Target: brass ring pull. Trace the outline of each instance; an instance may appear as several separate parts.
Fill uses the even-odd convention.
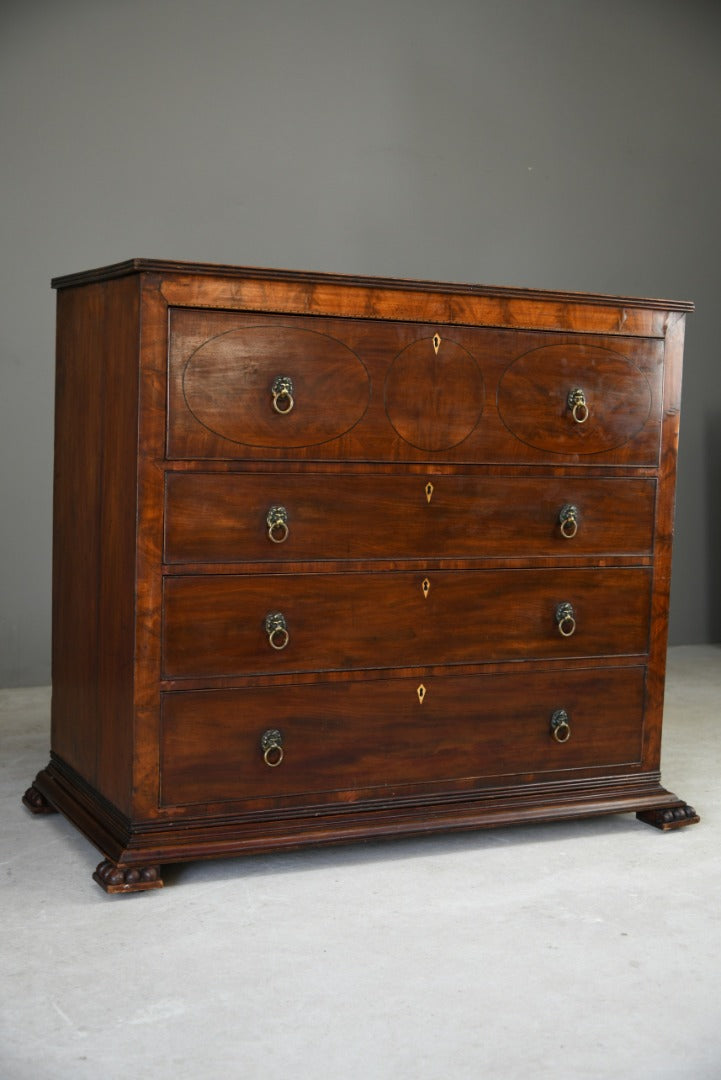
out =
[[[279,544],[285,542],[289,536],[288,515],[286,508],[282,506],[271,506],[266,516],[266,521],[268,528],[268,537],[274,543]]]
[[[589,415],[589,409],[585,397],[584,391],[580,388],[574,388],[569,393],[567,401],[568,406],[572,411],[572,415],[575,422],[580,424],[585,423]]]
[[[284,752],[282,744],[282,733],[277,729],[267,729],[261,737],[261,747],[265,764],[269,767],[274,768],[279,766],[283,760],[284,756]]]
[[[294,408],[293,386],[292,379],[288,376],[277,376],[274,380],[271,390],[273,407],[276,412],[282,415],[288,414]]]
[[[570,603],[565,602],[558,605],[556,609],[556,620],[559,631],[563,637],[569,637],[574,634],[576,627],[576,621],[573,607]]]
[[[578,528],[578,509],[572,504],[566,504],[560,509],[559,516],[560,531],[562,536],[567,539],[575,538]]]
[[[557,709],[552,715],[550,725],[551,734],[555,741],[562,744],[569,740],[571,733],[570,722],[567,712],[563,709]]]
[[[265,621],[265,630],[268,635],[269,643],[273,649],[279,651],[285,648],[289,641],[289,634],[286,621],[284,615],[280,612],[274,612],[267,615]]]

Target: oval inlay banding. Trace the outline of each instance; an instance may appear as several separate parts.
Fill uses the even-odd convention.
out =
[[[393,428],[403,440],[420,450],[438,452],[453,448],[466,439],[476,427],[483,411],[484,385],[480,370],[474,358],[457,343],[444,338],[436,352],[434,339],[429,338],[414,342],[396,356],[389,369],[385,385],[385,409]]]
[[[274,448],[293,448],[320,444],[339,437],[356,425],[366,411],[370,394],[370,383],[364,364],[345,344],[325,334],[283,325],[253,326],[221,334],[206,341],[190,357],[183,374],[183,392],[187,406],[199,423],[223,438],[243,445]],[[273,385],[279,376],[293,380],[293,410],[279,411],[273,407]]]
[[[647,422],[651,409],[651,390],[647,379],[641,370],[626,357],[601,347],[578,344],[559,344],[536,349],[518,358],[506,370],[499,383],[498,408],[503,423],[519,440],[537,449],[551,453],[588,455],[612,450],[634,438]],[[574,418],[569,396],[575,389],[582,389],[587,414],[581,424]]]

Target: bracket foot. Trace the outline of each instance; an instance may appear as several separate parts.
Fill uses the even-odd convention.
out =
[[[33,784],[26,791],[22,798],[22,801],[29,811],[35,815],[51,814],[58,813],[56,809]]]
[[[108,894],[139,892],[163,887],[163,883],[158,866],[137,867],[126,867],[118,866],[108,860],[103,860],[98,866],[92,877]]]
[[[676,829],[699,822],[700,818],[692,806],[681,804],[673,807],[658,808],[646,811],[637,812],[636,818],[663,831]]]

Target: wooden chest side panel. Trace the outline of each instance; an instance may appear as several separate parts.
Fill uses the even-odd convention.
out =
[[[654,579],[650,624],[650,663],[649,668],[645,758],[658,768],[660,764],[668,631],[677,462],[682,380],[682,360],[685,331],[685,318],[680,315],[670,322],[665,343],[663,426],[662,449],[658,478],[658,496],[656,501]]]
[[[132,787],[136,456],[137,452],[138,282],[131,278],[61,292],[58,297],[58,322],[55,480],[54,484],[53,663],[52,750],[118,808],[129,813]]]
[[[96,780],[97,722],[97,694],[100,558],[101,539],[102,415],[99,405],[103,398],[104,366],[97,361],[104,348],[104,287],[97,285],[82,289],[64,290],[57,297],[57,346],[56,353],[53,571],[52,692],[52,749],[92,783]]]

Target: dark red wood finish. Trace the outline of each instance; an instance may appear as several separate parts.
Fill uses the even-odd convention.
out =
[[[61,809],[105,856],[94,878],[106,891],[125,893],[160,887],[162,863],[355,839],[628,811],[665,830],[699,819],[660,784],[659,767],[683,325],[690,304],[136,260],[56,281],[58,298],[53,627],[53,721],[51,761],[24,798],[35,814]],[[285,614],[289,643],[274,651],[263,622],[272,611]],[[293,408],[273,409],[272,385],[277,377],[291,378]],[[577,630],[561,637],[554,612],[563,601],[572,603]],[[562,708],[570,718],[568,742],[553,738],[551,715]],[[287,531],[269,536],[267,515],[274,505],[286,511]],[[578,515],[575,536],[561,535],[559,513],[570,503]],[[568,393],[582,387],[589,417],[574,421]],[[278,729],[284,748],[263,759],[262,735]]]

